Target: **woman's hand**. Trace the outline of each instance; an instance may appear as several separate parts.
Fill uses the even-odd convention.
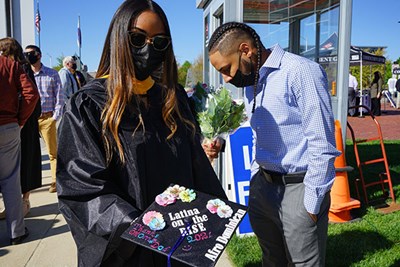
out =
[[[217,138],[210,143],[203,143],[202,146],[204,151],[209,159],[212,160],[216,158],[218,158],[222,145],[220,138]]]

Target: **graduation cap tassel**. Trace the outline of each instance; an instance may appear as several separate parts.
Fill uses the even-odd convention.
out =
[[[184,220],[186,223],[186,227],[184,232],[182,233],[181,234],[179,238],[172,248],[169,254],[168,253],[167,267],[171,267],[171,257],[172,255],[175,251],[181,244],[185,238],[185,236],[189,233],[190,229],[190,227],[192,223],[191,219],[187,218],[184,219]]]

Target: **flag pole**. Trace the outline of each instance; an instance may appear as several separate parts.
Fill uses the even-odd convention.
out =
[[[78,37],[77,41],[79,50],[79,66],[80,70],[82,69],[81,62],[82,62],[81,55],[81,36],[80,21],[80,15],[78,15]]]
[[[41,47],[40,32],[40,21],[41,19],[39,9],[39,0],[37,2],[37,8],[35,20],[35,24],[38,36],[38,44],[39,48]]]

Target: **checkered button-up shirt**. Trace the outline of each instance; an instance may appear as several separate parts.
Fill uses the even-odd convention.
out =
[[[260,70],[260,79],[257,87],[256,106],[255,113],[251,113],[253,102],[253,86],[245,88],[245,103],[253,133],[253,152],[252,177],[257,172],[260,166],[267,170],[282,173],[290,173],[302,171],[307,171],[304,179],[305,189],[304,204],[307,211],[313,214],[318,214],[324,196],[331,188],[335,175],[334,160],[340,153],[335,149],[334,121],[330,98],[327,88],[327,80],[326,75],[320,65],[302,57],[285,51],[277,45],[273,47],[270,55]]]
[[[55,70],[47,67],[42,64],[40,71],[34,74],[36,83],[39,90],[41,101],[41,105],[42,113],[53,112],[53,119],[58,120],[62,114],[62,110],[64,103],[64,95],[62,91],[61,81],[58,72]]]

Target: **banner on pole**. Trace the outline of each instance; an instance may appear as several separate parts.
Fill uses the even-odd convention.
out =
[[[78,15],[78,21],[77,36],[77,44],[79,48],[81,48],[82,42],[81,35],[80,22],[80,18]]]

